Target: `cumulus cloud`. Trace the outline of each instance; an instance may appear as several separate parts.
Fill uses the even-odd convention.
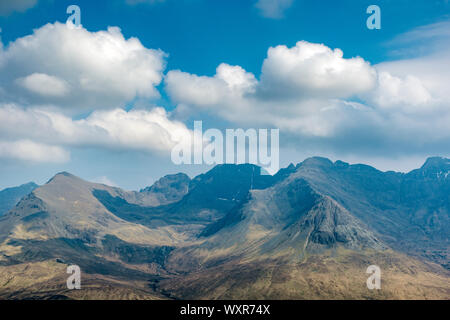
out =
[[[123,107],[125,103],[137,97],[146,98],[159,97],[159,92],[154,88],[162,81],[162,73],[165,67],[164,54],[161,50],[146,49],[137,38],[125,39],[119,28],[109,27],[107,31],[90,32],[85,29],[68,28],[65,24],[57,23],[47,25],[35,30],[33,34],[16,40],[0,51],[0,101],[19,103],[23,105],[59,105],[73,112],[84,112],[95,109]]]
[[[331,127],[325,129],[326,123],[314,127],[311,123],[317,123],[317,115],[335,108],[338,99],[346,98],[367,92],[375,87],[377,78],[375,70],[360,57],[344,59],[341,50],[333,50],[323,45],[300,41],[293,47],[279,46],[268,49],[268,56],[264,61],[259,82],[253,74],[245,71],[241,66],[219,65],[213,77],[199,76],[179,71],[170,71],[165,78],[166,89],[173,100],[183,106],[187,105],[213,111],[228,120],[243,123],[254,123],[279,126],[291,130],[303,130],[320,135],[331,134]],[[306,123],[308,117],[310,122]]]
[[[30,91],[43,96],[63,96],[67,94],[69,90],[67,83],[63,80],[56,77],[45,74],[39,73],[34,73],[24,78],[20,78],[15,81],[19,84]]]
[[[0,16],[7,16],[12,13],[16,11],[19,12],[23,12],[33,7],[37,4],[38,0],[3,0],[1,1],[0,2]]]
[[[322,150],[372,155],[419,152],[426,154],[438,154],[450,147],[450,96],[447,89],[450,78],[450,51],[440,50],[426,56],[383,63],[374,66],[360,57],[345,57],[341,49],[333,49],[324,45],[301,41],[291,48],[283,45],[269,48],[259,78],[242,67],[221,63],[213,76],[196,75],[177,70],[169,71],[164,80],[166,92],[177,107],[175,114],[191,114],[196,121],[206,114],[227,120],[233,126],[264,128],[279,128],[286,141],[320,154]],[[166,153],[180,142],[189,144],[193,133],[183,123],[176,121],[162,108],[123,110],[124,104],[135,98],[156,98],[159,94],[156,87],[162,81],[165,55],[162,51],[147,49],[136,38],[125,39],[118,28],[110,28],[106,31],[90,32],[84,29],[70,29],[56,22],[37,29],[32,35],[18,39],[0,50],[0,157],[38,162],[61,162],[70,160],[70,149],[91,147],[103,149]],[[85,113],[89,115],[73,120],[74,109],[76,114]]]
[[[87,117],[79,120],[74,120],[58,112],[41,109],[25,109],[12,104],[0,106],[0,121],[2,125],[0,129],[0,136],[7,138],[35,139],[41,142],[52,144],[74,146],[92,146],[105,148],[144,151],[168,151],[185,136],[192,133],[183,123],[170,120],[166,111],[162,108],[155,108],[151,110],[133,110],[127,111],[120,109],[96,111]]]
[[[276,19],[282,18],[284,14],[285,10],[292,6],[293,0],[258,0],[256,4],[255,5],[260,11],[262,16],[269,18]]]
[[[232,100],[240,99],[239,103],[251,102],[252,99],[263,104],[270,100],[281,101],[289,99],[304,100],[331,98],[349,98],[370,91],[375,87],[377,80],[376,70],[360,57],[345,59],[341,50],[337,49],[333,50],[322,44],[315,44],[304,41],[300,41],[293,47],[280,46],[269,48],[267,57],[264,61],[260,81],[257,80],[253,74],[245,71],[242,67],[225,64],[219,65],[215,75],[211,77],[193,75],[179,71],[170,71],[167,75],[165,81],[167,89],[175,101],[200,106],[209,106]]]
[[[68,162],[70,156],[69,152],[57,146],[48,145],[34,142],[30,140],[4,141],[0,141],[0,158],[3,158],[31,162],[60,163]]]
[[[448,89],[450,57],[441,54],[438,58],[429,56],[418,59],[398,61],[373,66],[360,57],[344,58],[342,50],[331,49],[322,44],[315,44],[302,41],[291,48],[280,46],[270,48],[259,79],[239,66],[221,64],[213,77],[200,76],[178,71],[170,71],[165,78],[166,91],[180,109],[200,110],[227,120],[232,123],[248,127],[278,127],[283,135],[305,148],[353,153],[378,154],[410,152],[438,153],[449,148],[450,134],[450,101]]]
[[[170,120],[166,111],[162,108],[155,108],[151,110],[133,110],[127,111],[120,109],[96,111],[87,117],[79,120],[74,120],[58,112],[35,108],[24,108],[10,104],[0,106],[0,140],[9,141],[19,140],[28,141],[26,145],[20,144],[5,145],[0,157],[11,157],[15,156],[23,160],[28,159],[32,160],[37,159],[44,161],[54,158],[60,160],[68,160],[67,153],[61,148],[76,147],[92,147],[113,150],[130,150],[148,152],[164,153],[168,154],[172,147],[178,143],[191,143],[186,141],[186,137],[192,137],[192,132],[183,123]],[[49,150],[49,157],[43,157],[45,150]],[[19,157],[20,150],[25,150],[23,158]],[[46,145],[52,145],[57,147],[46,148]]]
[[[411,107],[411,110],[420,110],[414,105],[436,110],[439,109],[444,113],[450,104],[450,95],[448,91],[448,83],[450,83],[450,50],[445,51],[439,51],[431,55],[411,59],[407,59],[383,63],[375,66],[380,74],[387,72],[392,76],[392,79],[383,79],[392,86],[399,87],[399,91],[403,88],[404,95],[403,99],[406,100],[402,107],[406,108]],[[380,93],[386,95],[390,94],[391,90],[386,90]],[[380,77],[380,81],[384,80]]]
[[[231,66],[227,64],[222,64],[217,67],[215,77],[210,77],[193,75],[177,70],[168,72],[165,80],[167,88],[173,99],[177,101],[203,107],[214,106],[222,102],[226,99],[238,98],[247,93],[254,92],[257,82],[254,75],[245,71],[244,69],[238,66]]]
[[[190,144],[191,131],[182,122],[171,120],[164,108],[135,108],[128,111],[122,109],[131,101],[145,101],[149,105],[151,100],[160,96],[156,86],[161,82],[165,65],[165,53],[159,50],[147,49],[135,38],[125,39],[119,28],[111,27],[106,31],[90,32],[85,29],[68,28],[65,24],[56,23],[46,25],[34,31],[31,35],[17,39],[4,48],[0,46],[0,134],[1,148],[0,157],[35,162],[62,162],[70,160],[70,151],[74,148],[93,148],[107,150],[145,152],[170,154],[172,146]]]
[[[376,73],[366,61],[359,57],[344,59],[343,52],[339,49],[333,50],[322,44],[315,44],[300,40],[292,49],[282,45],[268,49],[268,55],[263,64],[261,80],[262,90],[270,95],[303,97],[310,96],[345,98],[370,90],[375,86]]]
[[[378,86],[370,94],[370,101],[382,108],[400,109],[405,112],[416,112],[421,109],[426,110],[432,107],[433,103],[431,95],[420,79],[412,75],[407,75],[403,78],[397,77],[392,75],[388,72],[383,71],[378,74]]]

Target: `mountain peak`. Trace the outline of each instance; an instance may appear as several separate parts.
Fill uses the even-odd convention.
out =
[[[82,180],[82,179],[68,172],[62,171],[64,172],[60,172],[54,175],[46,184],[49,184],[53,182],[57,182],[67,180]]]
[[[409,173],[413,175],[426,176],[432,178],[438,178],[438,179],[442,178],[446,179],[450,171],[450,159],[442,157],[429,157],[425,162],[421,168],[412,171]]]
[[[438,168],[443,168],[449,166],[450,166],[450,159],[448,159],[443,157],[439,157],[435,156],[437,157],[431,157],[427,158],[427,159],[421,168],[421,169]]]
[[[179,173],[175,174],[170,174],[163,177],[156,181],[153,185],[140,190],[140,192],[159,192],[168,188],[183,189],[188,186],[188,185],[190,181],[191,180],[189,176],[183,173]]]
[[[68,172],[64,171],[62,172],[60,172],[55,175],[56,176],[60,176],[71,177],[75,177],[74,175]]]
[[[158,203],[161,204],[172,202],[179,200],[188,192],[189,188],[189,184],[191,180],[189,176],[183,173],[177,173],[164,176],[157,181],[151,186],[141,190],[140,192],[144,194],[153,194],[154,197],[158,198]]]
[[[323,157],[311,157],[306,159],[299,165],[304,166],[323,167],[329,167],[333,166],[333,162],[327,158]]]

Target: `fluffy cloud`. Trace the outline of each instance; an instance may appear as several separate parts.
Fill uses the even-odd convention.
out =
[[[56,77],[45,74],[39,73],[34,73],[24,78],[20,78],[15,81],[19,84],[30,91],[43,96],[64,96],[69,93],[69,89],[67,83],[63,80]]]
[[[64,162],[70,160],[70,151],[74,148],[92,148],[169,154],[173,146],[179,143],[188,143],[192,133],[183,123],[171,120],[163,108],[123,110],[126,103],[136,99],[141,101],[159,97],[159,92],[155,87],[161,82],[165,65],[165,53],[159,50],[146,49],[137,38],[125,39],[118,28],[111,27],[106,31],[90,32],[85,29],[68,28],[65,24],[55,23],[36,29],[33,34],[16,40],[4,48],[0,46],[0,158],[37,162]]]
[[[23,12],[33,7],[37,4],[37,0],[3,0],[1,1],[0,2],[0,16],[6,16],[10,14],[15,11],[19,12]]]
[[[226,100],[241,97],[245,94],[254,92],[257,82],[253,74],[247,72],[242,68],[238,66],[231,66],[227,64],[222,64],[217,67],[215,77],[210,77],[193,75],[177,70],[169,72],[166,77],[166,87],[173,99],[177,101],[202,107],[214,106]]]
[[[255,5],[260,11],[262,15],[263,16],[269,18],[277,19],[282,18],[285,10],[289,8],[292,4],[294,0],[258,0],[256,4]]]
[[[333,134],[330,122],[319,124],[319,115],[336,108],[338,99],[350,97],[367,92],[375,87],[377,79],[376,71],[361,58],[344,59],[341,50],[333,50],[323,45],[300,41],[295,47],[277,46],[268,50],[268,57],[264,60],[260,82],[251,74],[240,67],[221,64],[213,77],[198,76],[179,71],[170,71],[165,78],[166,89],[173,100],[178,104],[209,110],[230,121],[241,123],[253,123],[277,126],[291,130],[304,130],[318,135]]]
[[[125,39],[119,28],[111,27],[106,31],[90,32],[85,29],[68,28],[65,24],[56,23],[47,25],[35,30],[33,34],[16,40],[0,51],[0,101],[19,103],[23,105],[59,105],[78,113],[100,108],[118,108],[136,97],[149,98],[159,97],[159,93],[155,88],[161,81],[165,63],[164,59],[165,55],[162,51],[145,48],[137,38]]]
[[[0,141],[0,158],[33,162],[58,163],[62,163],[68,161],[70,157],[68,152],[60,147],[37,143],[29,140],[7,141]]]
[[[270,95],[277,95],[281,97],[303,97],[312,96],[344,98],[370,90],[375,86],[376,73],[366,61],[359,57],[348,59],[343,59],[343,52],[339,49],[332,50],[322,44],[316,44],[300,41],[292,49],[282,45],[268,49],[268,56],[263,63],[261,81],[262,91]]]
[[[360,57],[345,58],[341,49],[331,49],[324,45],[301,41],[291,48],[282,45],[269,48],[259,78],[239,66],[233,66],[223,63],[218,66],[214,76],[201,76],[177,70],[168,72],[165,78],[165,88],[171,99],[178,105],[176,114],[188,113],[197,121],[207,114],[226,120],[233,125],[262,128],[280,128],[283,139],[317,154],[324,150],[371,155],[419,152],[426,154],[438,154],[449,148],[450,134],[450,96],[447,89],[450,78],[450,51],[440,50],[423,57],[394,61],[373,66]],[[155,87],[161,82],[165,63],[163,51],[146,49],[136,38],[125,39],[118,28],[92,33],[84,29],[70,29],[56,22],[37,29],[32,35],[18,39],[0,50],[0,157],[38,162],[64,162],[70,159],[69,149],[91,147],[104,149],[167,153],[177,142],[187,143],[192,133],[182,122],[172,120],[163,108],[123,110],[124,104],[135,98],[154,98],[160,95]],[[90,115],[75,120],[69,115],[86,113]]]
[[[21,140],[26,142],[3,144],[0,157],[46,161],[53,159],[60,161],[68,160],[67,151],[63,150],[64,147],[92,147],[115,150],[130,150],[148,152],[164,152],[168,154],[174,145],[193,134],[185,125],[180,122],[170,120],[165,110],[161,108],[155,108],[151,110],[133,110],[127,111],[120,109],[96,111],[86,118],[78,120],[74,120],[58,112],[41,109],[31,108],[24,109],[16,105],[0,105],[0,140],[9,141]],[[48,150],[48,157],[42,156]]]
[[[425,111],[433,105],[432,97],[420,79],[411,75],[407,75],[403,78],[394,76],[387,72],[380,72],[378,76],[378,87],[370,93],[370,100],[377,106],[382,108],[401,109],[405,112],[415,112],[423,108]]]
[[[418,59],[398,61],[372,66],[360,57],[344,58],[341,49],[332,50],[324,45],[300,41],[295,47],[278,46],[269,49],[267,58],[263,62],[262,72],[259,80],[239,66],[220,64],[215,75],[211,77],[200,76],[177,71],[170,71],[165,78],[166,90],[180,109],[200,110],[227,120],[232,123],[248,127],[278,127],[287,140],[291,140],[305,148],[310,148],[320,152],[324,150],[339,152],[373,154],[417,153],[428,154],[441,153],[449,148],[450,134],[450,99],[448,91],[450,56],[446,55],[429,56]]]
[[[333,98],[346,98],[367,92],[375,87],[377,79],[377,74],[374,68],[360,57],[344,59],[342,51],[338,49],[333,50],[321,44],[315,44],[302,41],[297,43],[295,47],[278,46],[268,49],[268,57],[264,60],[260,81],[257,81],[254,75],[237,66],[222,64],[218,67],[215,76],[209,77],[193,75],[179,71],[170,71],[167,75],[165,81],[168,91],[177,102],[203,106],[213,105],[231,100],[235,102],[238,98],[240,103],[251,102],[252,99],[257,100],[262,104],[269,100],[274,101],[281,101],[291,99],[299,100]]]

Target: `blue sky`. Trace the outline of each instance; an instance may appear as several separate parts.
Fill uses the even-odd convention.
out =
[[[450,8],[448,1],[406,0],[376,1],[382,10],[382,30],[373,31],[366,29],[366,20],[369,15],[365,13],[367,7],[376,2],[363,0],[321,1],[301,0],[293,1],[292,6],[285,10],[283,18],[275,19],[265,18],[255,6],[255,0],[168,0],[151,4],[128,5],[125,0],[100,1],[48,0],[40,0],[36,6],[23,13],[16,12],[6,17],[0,17],[4,44],[29,34],[32,30],[50,22],[63,22],[67,20],[66,8],[72,4],[79,5],[82,11],[82,25],[90,31],[104,30],[109,26],[120,26],[125,37],[138,37],[147,48],[160,48],[170,54],[168,69],[180,69],[192,73],[211,75],[219,63],[224,62],[234,65],[239,65],[256,74],[260,71],[261,63],[265,56],[268,47],[283,44],[290,46],[301,40],[328,44],[328,46],[341,48],[347,56],[360,55],[374,64],[392,58],[385,43],[397,35],[408,31],[416,27],[448,19]]]
[[[70,137],[54,141],[30,120],[43,115],[36,110],[51,110],[51,119],[61,115],[74,121],[86,119],[95,111],[116,108],[128,111],[141,108],[150,112],[158,105],[167,111],[167,118],[192,128],[193,120],[203,120],[208,127],[229,128],[280,128],[281,164],[296,163],[311,155],[321,155],[353,162],[366,162],[383,169],[408,170],[419,165],[429,155],[448,155],[450,132],[445,131],[450,99],[441,84],[448,81],[447,69],[438,67],[449,62],[449,36],[450,2],[445,0],[350,1],[274,0],[239,0],[171,0],[159,1],[131,0],[91,1],[21,0],[1,3],[0,8],[0,34],[4,47],[0,57],[0,107],[4,108],[2,122],[19,118],[31,124],[26,133],[5,128],[0,134],[0,188],[35,180],[41,184],[58,171],[69,171],[87,179],[113,183],[129,189],[142,188],[166,173],[182,171],[194,175],[206,170],[205,166],[174,166],[167,155],[156,146],[150,148],[142,147],[141,142],[126,140],[119,146],[106,138],[93,144]],[[119,26],[125,55],[132,45],[127,41],[131,36],[139,39],[145,67],[153,68],[154,75],[142,74],[152,85],[118,83],[105,77],[90,78],[88,70],[82,79],[105,87],[126,86],[123,94],[112,97],[99,91],[90,98],[91,90],[66,93],[80,78],[87,61],[61,66],[58,59],[64,59],[64,41],[51,52],[54,42],[41,39],[34,33],[36,49],[19,44],[19,40],[47,24],[66,23],[66,8],[73,3],[81,8],[81,23],[86,32],[80,40],[80,45],[89,45],[90,35],[106,31],[109,26]],[[247,80],[257,89],[251,98],[222,89],[216,69],[223,62],[228,66],[239,66],[238,75],[253,75],[256,80]],[[325,50],[330,60],[319,58],[305,65],[293,60],[292,69],[298,71],[295,76],[277,73],[277,68],[285,67],[294,51],[285,51],[280,45],[292,50],[297,45],[300,50]],[[300,78],[315,77],[316,70],[308,66],[322,63],[344,70],[343,79],[323,86],[306,85]],[[369,30],[366,26],[366,7],[375,3],[381,8],[382,30]],[[295,102],[280,98],[266,87],[290,88],[291,83]],[[194,82],[212,89],[222,98],[210,102],[207,106],[197,100],[209,100],[212,93],[192,86]],[[42,33],[42,37],[64,39],[65,32],[56,28]],[[62,83],[61,92],[49,92],[35,86],[45,81],[57,87]],[[112,115],[105,114],[89,121],[90,129]],[[112,77],[121,78],[121,65],[110,65]],[[20,150],[37,153],[31,160],[17,155]],[[39,152],[55,153],[59,161],[50,161]],[[133,56],[133,63],[138,73],[142,68],[140,58]],[[254,104],[264,105],[266,112],[255,112]],[[277,49],[272,60],[267,59],[270,47]],[[338,47],[344,55],[338,58],[331,53]],[[21,144],[19,148],[14,144],[26,140],[40,145]],[[165,53],[162,57],[146,49],[158,49]],[[351,90],[341,84],[354,88],[367,80],[367,86]],[[365,64],[356,66],[355,57],[361,57]],[[155,120],[153,112],[148,121],[166,121],[164,117]],[[322,118],[323,110],[337,110]],[[131,114],[123,114],[132,128]],[[21,86],[34,92],[14,91]],[[268,110],[280,116],[272,120]],[[76,128],[85,128],[85,123],[77,123]],[[354,82],[348,81],[348,74],[354,75]],[[437,136],[431,128],[442,129]],[[85,135],[85,131],[73,134],[77,137]],[[132,130],[122,126],[113,130]],[[276,11],[277,5],[285,7]],[[292,124],[289,119],[299,119]]]

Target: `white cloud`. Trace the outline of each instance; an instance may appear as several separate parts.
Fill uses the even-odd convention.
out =
[[[305,101],[330,98],[334,99],[350,97],[367,92],[376,87],[377,73],[371,66],[360,57],[344,59],[342,51],[338,49],[333,50],[321,44],[315,44],[302,41],[297,43],[295,47],[278,46],[268,49],[268,56],[264,61],[262,69],[261,80],[257,80],[253,74],[245,71],[242,67],[223,64],[219,65],[215,76],[209,77],[193,75],[179,71],[170,71],[167,75],[165,81],[168,92],[176,102],[204,107],[225,104],[231,109],[235,103],[242,105],[257,103],[263,105],[270,101],[284,101],[283,104],[293,104],[285,100]],[[280,104],[279,108],[284,108]]]
[[[402,79],[405,87],[408,78],[414,80],[409,86],[415,86],[414,90],[418,90],[422,97],[417,100],[427,102],[427,106],[438,106],[446,108],[450,105],[450,95],[448,91],[448,83],[450,83],[450,50],[445,51],[439,51],[431,55],[412,59],[399,60],[375,65],[379,73],[388,72],[394,77]],[[426,99],[425,91],[429,94],[430,98]],[[405,106],[410,106],[411,102]],[[409,96],[413,93],[410,92]],[[416,95],[417,93],[412,94]]]
[[[0,141],[0,158],[3,158],[31,162],[60,163],[67,162],[70,158],[70,153],[60,147],[37,143],[29,140],[7,141]]]
[[[430,154],[438,154],[449,147],[450,135],[450,96],[448,90],[450,79],[450,53],[441,49],[424,57],[394,61],[373,66],[360,57],[345,57],[340,49],[331,49],[324,45],[300,41],[294,47],[278,46],[269,48],[259,79],[243,68],[222,63],[217,67],[215,76],[201,76],[176,70],[168,72],[165,78],[165,88],[171,99],[178,104],[175,114],[193,114],[196,121],[208,113],[240,126],[267,128],[278,127],[287,141],[294,141],[295,147],[318,151],[325,150],[370,155],[416,152]],[[57,23],[47,25],[35,31],[33,35],[18,39],[0,51],[0,157],[36,161],[67,161],[70,148],[82,147],[150,152],[167,152],[180,141],[184,141],[193,134],[182,122],[172,120],[163,108],[123,110],[124,104],[136,97],[151,98],[159,96],[156,87],[161,81],[165,63],[163,51],[146,49],[136,38],[125,39],[118,28],[92,33],[84,29],[71,29]],[[93,111],[89,116],[74,121],[68,114]]]
[[[305,97],[312,96],[344,98],[370,90],[375,86],[376,73],[366,61],[359,57],[347,59],[343,59],[343,52],[339,49],[332,50],[324,45],[300,41],[295,47],[289,48],[283,45],[268,49],[268,56],[264,61],[262,69],[261,85],[265,94],[285,96]]]
[[[419,27],[396,37],[388,45],[394,47],[394,53],[408,56],[407,58],[381,63],[375,66],[379,75],[377,88],[367,100],[376,105],[393,110],[400,110],[406,114],[410,113],[426,116],[445,117],[450,111],[450,94],[447,87],[450,82],[450,21],[443,21],[436,23]]]
[[[63,80],[56,77],[41,73],[34,73],[24,78],[17,79],[17,83],[30,91],[43,96],[65,96],[69,91],[67,83]]]
[[[151,110],[134,110],[126,111],[122,109],[99,111],[94,112],[86,118],[78,120],[74,120],[58,112],[41,109],[26,109],[13,105],[2,105],[0,109],[0,137],[7,139],[19,138],[24,139],[33,139],[43,143],[66,146],[95,147],[122,150],[131,150],[153,152],[169,152],[174,145],[192,133],[183,123],[170,120],[164,108],[155,108]]]
[[[284,11],[290,7],[292,6],[293,0],[258,0],[256,4],[255,5],[260,11],[262,16],[269,18],[278,19],[283,17],[284,13]]]
[[[400,109],[405,112],[416,112],[421,109],[425,111],[433,106],[432,97],[419,78],[411,75],[407,75],[403,78],[394,76],[387,72],[384,71],[379,73],[378,78],[378,86],[370,94],[370,100],[376,105],[383,108]]]
[[[213,77],[199,76],[179,71],[170,71],[165,78],[166,90],[176,103],[208,110],[230,121],[247,124],[272,125],[289,130],[300,131],[320,136],[332,134],[335,120],[324,122],[320,120],[322,114],[328,114],[340,104],[336,100],[367,92],[376,86],[376,70],[361,58],[344,59],[341,50],[332,50],[323,45],[300,41],[295,47],[277,46],[268,50],[268,57],[264,60],[260,82],[251,74],[240,67],[221,64]]]
[[[247,72],[242,68],[238,66],[231,66],[227,64],[222,64],[217,67],[215,77],[210,77],[193,75],[183,72],[177,70],[168,72],[166,79],[167,88],[173,98],[177,101],[203,107],[214,106],[222,102],[226,99],[242,97],[245,93],[254,93],[257,82],[253,74]]]
[[[0,51],[0,141],[4,141],[0,158],[15,158],[32,161],[47,162],[68,160],[69,151],[75,148],[90,148],[157,153],[169,153],[173,146],[181,142],[189,143],[187,138],[193,134],[183,123],[169,119],[167,112],[162,108],[123,110],[126,103],[132,101],[148,101],[159,96],[159,92],[155,87],[161,82],[165,65],[165,53],[159,50],[146,49],[137,38],[125,39],[118,28],[111,27],[106,31],[90,32],[85,29],[68,28],[65,24],[56,23],[47,25],[35,30],[33,34],[14,41]],[[89,114],[75,120],[72,115]],[[50,156],[43,156],[46,151]],[[20,152],[26,149],[30,152]]]
[[[450,55],[429,56],[418,59],[398,61],[372,66],[360,57],[344,58],[341,49],[333,50],[323,45],[301,41],[294,47],[279,46],[269,49],[259,80],[239,66],[220,65],[213,77],[200,76],[177,71],[170,71],[165,79],[166,90],[181,110],[196,109],[229,121],[235,125],[264,128],[277,127],[287,140],[295,141],[295,146],[323,151],[372,155],[406,153],[437,154],[449,148],[450,134],[450,96],[448,92]]]
[[[72,112],[80,112],[101,108],[118,108],[136,97],[147,98],[159,97],[159,92],[154,88],[162,81],[162,73],[165,66],[163,51],[145,48],[137,38],[125,39],[119,28],[109,26],[108,31],[90,32],[85,29],[68,28],[65,24],[56,23],[47,25],[35,30],[33,34],[16,40],[0,51],[0,101],[19,103],[23,105],[47,105],[52,104],[62,106]]]
[[[74,120],[58,112],[35,108],[22,108],[16,105],[0,105],[0,141],[13,141],[18,140],[29,141],[28,144],[15,144],[5,145],[0,157],[19,157],[20,150],[26,147],[31,151],[24,153],[23,159],[49,161],[53,158],[59,160],[68,159],[67,154],[62,148],[81,147],[81,148],[90,147],[113,150],[128,150],[155,153],[164,153],[168,155],[173,146],[180,142],[191,144],[186,138],[192,136],[192,132],[183,123],[170,120],[164,108],[155,108],[151,110],[134,110],[126,111],[122,109],[99,111],[94,112],[86,118],[78,120]],[[45,150],[49,151],[49,157],[44,157]],[[46,145],[57,146],[47,148]]]
[[[17,11],[18,12],[23,12],[33,7],[37,4],[37,0],[3,0],[1,1],[0,2],[0,16],[7,16],[13,12]]]

